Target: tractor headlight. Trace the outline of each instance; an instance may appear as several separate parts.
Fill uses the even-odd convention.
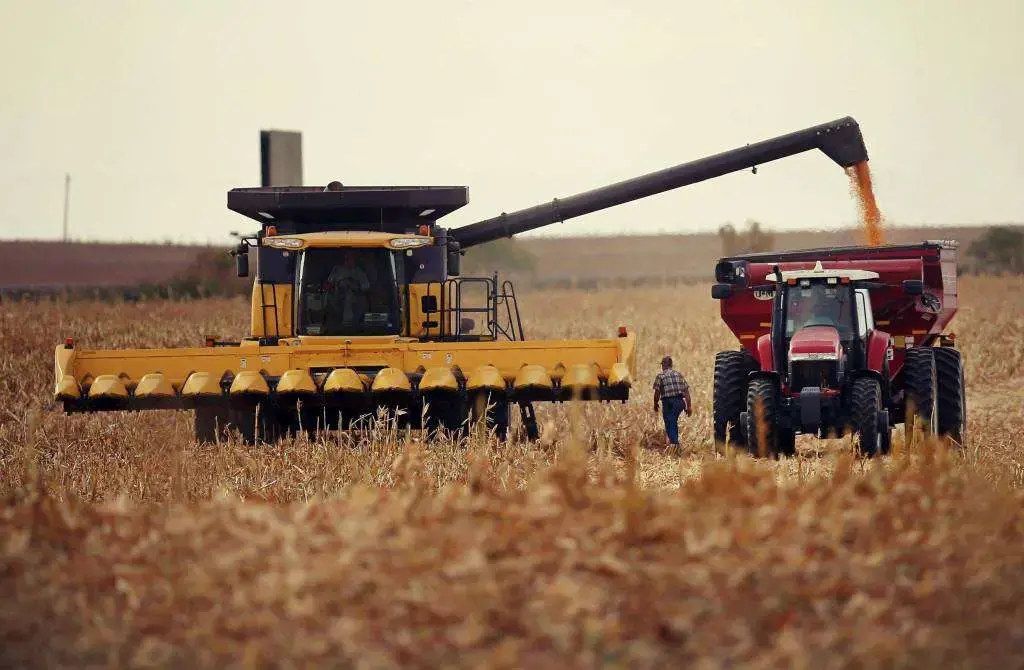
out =
[[[302,248],[305,244],[304,240],[298,238],[280,237],[265,237],[262,242],[264,246],[273,248],[284,249],[290,249],[292,250]]]
[[[401,237],[392,239],[388,242],[389,248],[400,250],[417,248],[428,245],[431,241],[431,239],[426,237]]]

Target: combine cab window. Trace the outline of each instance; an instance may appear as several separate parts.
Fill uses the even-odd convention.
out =
[[[384,249],[312,249],[303,252],[296,278],[298,284],[296,310],[299,335],[351,336],[399,334],[401,322],[398,309],[397,283],[392,253]]]
[[[818,281],[787,287],[786,315],[786,339],[791,338],[795,332],[803,328],[813,326],[830,326],[836,328],[842,340],[850,340],[854,333],[853,323],[852,292],[849,285],[831,285]]]

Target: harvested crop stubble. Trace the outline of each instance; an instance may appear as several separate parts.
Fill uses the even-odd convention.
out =
[[[781,487],[767,470],[740,461],[705,466],[701,477],[674,495],[644,491],[621,481],[596,484],[568,466],[555,467],[522,492],[495,487],[484,470],[475,484],[432,495],[414,477],[399,489],[355,487],[339,500],[282,506],[225,499],[188,507],[138,507],[116,503],[94,506],[31,495],[2,511],[3,627],[8,661],[51,665],[98,663],[219,667],[232,660],[312,662],[337,666],[588,667],[598,664],[651,667],[696,660],[806,667],[889,666],[944,667],[955,658],[977,667],[1007,667],[1024,646],[1024,538],[1023,493],[988,491],[947,464],[931,462],[856,476],[848,459],[835,479]]]
[[[382,426],[376,432],[256,448],[233,441],[210,447],[193,444],[188,413],[117,413],[65,417],[49,403],[53,345],[72,333],[83,346],[195,345],[207,333],[236,337],[244,331],[247,305],[227,300],[127,305],[0,305],[0,657],[12,665],[223,666],[229,660],[357,667],[458,665],[466,667],[660,666],[701,659],[709,666],[850,667],[1022,667],[1024,604],[1024,465],[1018,431],[1024,420],[1024,279],[971,277],[961,280],[961,311],[954,324],[966,360],[971,444],[962,456],[924,445],[909,455],[897,437],[897,456],[870,463],[851,460],[849,441],[800,441],[801,458],[765,463],[716,455],[711,446],[709,397],[714,351],[735,346],[704,286],[652,290],[556,291],[521,296],[526,329],[530,338],[604,336],[624,322],[640,335],[639,380],[630,404],[542,407],[545,436],[540,445],[498,444],[486,439],[426,446]],[[651,413],[649,382],[663,353],[672,353],[694,388],[695,416],[681,423],[682,458],[667,456],[658,416]]]

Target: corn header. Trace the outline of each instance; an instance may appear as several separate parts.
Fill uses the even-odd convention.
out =
[[[250,336],[234,342],[208,337],[203,347],[166,349],[90,350],[68,338],[55,352],[55,396],[67,412],[164,409],[195,411],[195,437],[212,442],[219,432],[234,426],[248,441],[271,441],[296,430],[347,429],[385,409],[410,428],[461,430],[480,420],[504,438],[508,431],[510,409],[518,406],[528,438],[538,437],[534,401],[627,401],[636,371],[636,335],[622,325],[602,340],[526,340],[513,285],[497,276],[462,276],[459,258],[473,246],[817,148],[845,168],[867,159],[858,125],[849,117],[455,229],[441,228],[438,220],[468,203],[468,190],[461,186],[294,186],[231,189],[227,196],[228,208],[261,224],[258,232],[233,250],[241,277],[253,268]]]

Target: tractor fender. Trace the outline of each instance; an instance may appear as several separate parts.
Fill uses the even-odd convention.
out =
[[[887,333],[879,331],[872,331],[868,338],[866,345],[866,368],[880,375],[884,368],[891,346],[891,336]]]
[[[762,372],[770,373],[774,373],[775,368],[773,351],[771,338],[771,334],[762,334],[757,341],[757,352]]]

